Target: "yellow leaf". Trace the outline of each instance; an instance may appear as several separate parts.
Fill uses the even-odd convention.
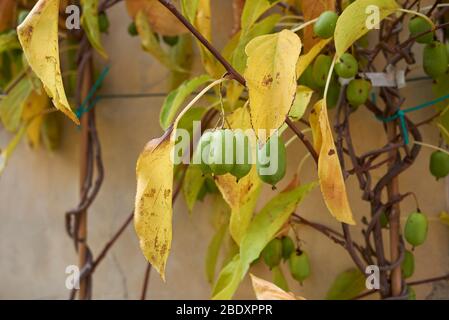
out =
[[[302,0],[301,3],[302,10],[304,17],[304,21],[309,21],[316,18],[320,16],[321,13],[327,10],[335,11],[335,0]],[[303,36],[304,44],[304,51],[307,52],[320,41],[320,38],[316,37],[313,32],[313,25],[309,25],[304,30],[304,38]]]
[[[211,11],[210,4],[210,0],[199,0],[196,18],[194,22],[194,25],[197,29],[208,41],[212,42]],[[214,78],[218,78],[222,76],[224,72],[224,68],[220,65],[212,54],[198,41],[197,41],[201,56],[203,65],[207,73]]]
[[[139,238],[140,247],[144,255],[147,259],[160,274],[165,281],[165,268],[171,246],[172,234],[172,199],[173,177],[173,164],[170,158],[174,143],[171,137],[173,130],[169,130],[165,135],[160,138],[154,139],[148,143],[139,157],[136,170],[137,178],[137,189],[135,203],[134,223],[136,232]]]
[[[348,6],[338,18],[334,34],[334,39],[337,57],[339,57],[357,40],[369,31],[366,25],[367,20],[372,11],[366,9],[370,6],[374,6],[378,8],[380,21],[397,10],[400,6],[393,0],[356,0]]]
[[[312,47],[307,53],[300,56],[296,67],[296,76],[298,80],[302,74],[315,58],[322,50],[331,40],[331,38],[327,39],[325,39],[321,40]]]
[[[252,274],[250,274],[251,279],[254,291],[256,295],[257,300],[306,300],[301,297],[296,297],[293,293],[285,291],[270,282],[257,277]]]
[[[348,199],[345,185],[339,159],[334,142],[331,129],[328,118],[326,106],[324,100],[320,100],[315,104],[314,108],[311,112],[309,120],[311,125],[314,141],[314,147],[319,155],[318,168],[318,173],[320,185],[324,200],[330,212],[338,221],[353,225],[355,224],[352,214]]]
[[[247,58],[247,67],[245,73],[245,77],[249,92],[251,123],[257,135],[260,128],[266,130],[265,139],[271,134],[270,130],[277,129],[284,123],[286,117],[292,105],[296,91],[296,78],[295,71],[296,65],[301,49],[301,41],[296,34],[288,30],[284,30],[275,34],[259,36],[252,40],[246,47]]]
[[[25,122],[30,121],[30,122],[26,131],[29,145],[33,148],[39,147],[40,143],[41,126],[42,126],[44,116],[42,114],[45,109],[47,109],[49,102],[48,96],[44,92],[40,92],[33,90],[26,100],[25,103],[24,109],[22,114],[22,118]]]
[[[134,19],[139,11],[143,10],[147,17],[152,29],[156,32],[162,35],[169,36],[174,36],[182,34],[188,31],[180,21],[164,6],[157,0],[126,0],[126,5],[129,15]]]
[[[81,22],[88,38],[92,46],[103,58],[107,59],[107,55],[105,50],[101,42],[101,34],[98,19],[98,0],[81,0],[83,11]]]
[[[200,92],[184,109],[178,116],[171,127],[166,131],[162,137],[151,140],[146,146],[139,157],[136,168],[137,184],[137,189],[135,201],[134,219],[135,229],[138,236],[141,249],[146,258],[160,274],[163,280],[165,280],[165,269],[171,246],[172,234],[172,205],[174,162],[174,157],[179,155],[174,143],[177,137],[176,130],[180,121],[189,109],[209,90],[214,86],[226,80],[220,79],[215,81]]]
[[[78,125],[79,121],[69,104],[65,93],[61,73],[59,54],[58,31],[59,0],[39,0],[35,5],[30,13],[22,24],[18,26],[18,36],[26,58],[31,68],[42,82],[47,93],[53,100],[55,107],[64,113]]]

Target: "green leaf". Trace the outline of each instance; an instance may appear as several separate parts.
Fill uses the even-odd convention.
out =
[[[28,126],[24,124],[20,127],[19,131],[15,134],[13,138],[9,143],[7,147],[1,150],[0,157],[0,175],[2,174],[11,155],[26,132],[26,130]]]
[[[280,266],[274,266],[271,271],[273,276],[273,283],[280,288],[287,292],[291,291],[290,290],[286,279]]]
[[[183,35],[178,35],[179,39],[176,45],[170,48],[170,58],[173,64],[181,67],[184,71],[175,70],[171,70],[170,80],[169,86],[170,90],[175,90],[174,89],[179,87],[182,83],[190,78],[191,71],[193,64],[194,53],[193,50],[193,42],[191,34],[185,34]]]
[[[242,34],[245,34],[251,27],[259,18],[263,13],[272,7],[280,1],[276,0],[246,0],[243,10],[241,18],[241,22]]]
[[[17,34],[15,30],[11,30],[11,31],[6,33],[0,34],[0,54],[7,51],[21,48],[20,44],[18,40]]]
[[[199,0],[181,0],[181,4],[182,10],[183,15],[189,20],[189,22],[193,24],[195,20],[198,8],[199,2]]]
[[[167,129],[170,125],[187,97],[191,94],[202,85],[206,83],[211,80],[210,76],[206,75],[201,75],[201,76],[185,81],[181,86],[170,93],[166,98],[163,104],[160,115],[160,124],[163,129]]]
[[[83,28],[86,32],[86,34],[92,46],[103,58],[107,59],[107,55],[103,46],[101,42],[101,34],[99,25],[98,12],[98,0],[81,0],[82,9],[83,11],[81,21]]]
[[[272,240],[279,230],[287,221],[297,206],[302,200],[318,183],[314,182],[309,184],[297,187],[291,190],[282,192],[269,201],[256,217],[252,221],[240,245],[240,254],[235,257],[222,271],[219,276],[213,291],[213,299],[231,299],[247,272],[252,262],[258,258],[261,252],[268,242]]]
[[[326,300],[347,300],[351,299],[355,297],[365,290],[366,286],[364,285],[366,280],[364,275],[357,269],[350,269],[339,274],[333,283],[328,292],[326,296]]]
[[[179,66],[173,65],[171,60],[168,54],[164,51],[154,33],[152,29],[144,12],[139,10],[135,18],[135,23],[140,37],[141,43],[143,49],[150,54],[160,63],[169,69],[174,70],[183,71]]]
[[[187,168],[184,179],[182,188],[184,197],[185,200],[190,213],[191,213],[195,204],[197,200],[198,195],[204,183],[205,178],[199,165],[190,164]]]
[[[439,125],[440,131],[446,143],[449,143],[449,134],[448,136],[449,128],[449,99],[448,99],[441,102],[436,105],[436,109],[441,112],[441,113],[437,120]],[[432,86],[432,91],[437,98],[445,95],[449,94],[449,88],[447,84],[449,83],[449,74],[445,73],[437,78]]]
[[[370,19],[370,10],[367,11],[367,7],[372,6],[378,8],[380,21],[397,10],[400,6],[393,0],[356,0],[348,6],[338,18],[334,34],[334,39],[337,57],[339,57],[357,40],[369,31],[366,25],[368,19]]]
[[[313,94],[313,90],[305,86],[301,85],[297,87],[295,99],[289,113],[289,117],[293,120],[296,121],[300,120],[303,116],[305,112]]]
[[[223,240],[227,230],[227,224],[224,223],[217,231],[211,240],[208,247],[206,255],[205,266],[206,273],[207,279],[210,284],[213,284],[215,277],[215,273],[217,262],[218,255],[222,246]]]
[[[17,130],[19,126],[21,120],[22,114],[26,99],[31,93],[33,89],[32,83],[28,77],[24,77],[14,86],[7,96],[0,101],[0,117],[4,126],[8,131],[13,132]]]

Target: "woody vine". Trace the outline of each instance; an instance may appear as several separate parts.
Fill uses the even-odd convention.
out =
[[[327,298],[360,298],[378,292],[383,299],[412,299],[414,285],[449,279],[449,274],[413,282],[408,281],[414,270],[414,252],[426,239],[429,224],[424,209],[419,207],[419,194],[399,188],[400,174],[411,169],[423,146],[435,149],[429,161],[430,173],[438,179],[449,175],[449,154],[446,147],[449,136],[449,114],[447,110],[449,57],[446,40],[448,6],[438,1],[424,8],[420,1],[366,0],[324,2],[260,0],[234,0],[234,35],[222,51],[211,43],[210,2],[206,0],[172,2],[167,0],[125,1],[133,21],[128,28],[130,36],[139,36],[143,49],[171,70],[170,93],[162,106],[160,122],[165,133],[147,144],[137,162],[137,188],[135,208],[119,230],[96,257],[88,247],[87,212],[101,186],[104,172],[95,120],[95,104],[93,52],[107,58],[100,36],[108,27],[107,9],[121,1],[66,1],[48,0],[11,2],[3,0],[0,41],[3,95],[0,104],[1,119],[4,127],[16,135],[2,153],[2,165],[6,163],[18,142],[24,135],[35,146],[43,139],[48,147],[57,146],[58,109],[81,126],[80,203],[66,214],[66,228],[78,253],[81,272],[79,299],[92,299],[92,277],[96,268],[133,219],[143,254],[163,279],[171,245],[172,202],[182,193],[189,208],[206,196],[215,197],[224,209],[207,254],[207,276],[213,285],[212,299],[230,299],[259,257],[273,272],[274,284],[252,277],[257,296],[268,287],[287,299],[296,299],[301,292],[291,294],[279,264],[286,262],[293,278],[300,282],[306,281],[313,268],[295,230],[296,225],[309,226],[345,248],[356,267],[337,280]],[[373,121],[382,121],[387,143],[379,149],[359,154],[352,142],[351,120],[360,107],[372,112]],[[417,64],[433,82],[434,101],[408,110],[400,89],[402,81]],[[310,221],[296,212],[296,208],[314,187],[319,187],[330,214],[341,223],[341,231]],[[292,148],[284,133],[289,131],[306,146],[307,153],[298,157],[299,169],[285,190],[277,190],[275,185],[285,177],[286,155]],[[364,201],[369,203],[371,212],[354,216],[346,192],[345,179],[355,175]],[[171,155],[182,128],[190,132],[195,149],[192,154],[182,153],[180,158],[193,160],[200,153],[200,162],[174,164]],[[79,31],[64,29],[64,7],[70,4],[82,5],[82,27]],[[215,278],[216,258],[226,236],[233,240],[234,253]],[[72,67],[77,66],[74,75],[63,81],[59,47],[67,45]],[[205,73],[194,78],[190,74],[193,38],[197,43]],[[373,265],[379,268],[379,288],[364,292],[366,269]],[[438,145],[422,141],[420,127],[431,124],[442,136]],[[272,185],[274,195],[258,213],[254,212],[263,183]],[[318,181],[304,184],[298,179],[304,166],[316,168]],[[418,122],[412,121],[407,113],[425,107],[433,107],[433,115]],[[372,74],[395,74],[396,82],[377,85],[377,91],[373,91]],[[221,158],[239,146],[246,150],[239,161],[223,164]],[[354,242],[351,227],[355,224],[363,224],[363,243]],[[409,198],[416,202],[416,212],[401,212],[400,203]],[[374,17],[379,20],[373,29],[367,28],[367,7],[375,8]],[[276,172],[264,173],[262,159],[268,154],[268,162],[276,160]],[[270,132],[270,136],[251,138],[238,129]],[[357,289],[349,295],[337,291],[342,281]],[[206,108],[197,107],[197,103],[206,92],[213,102]],[[151,268],[149,264],[143,282],[141,298],[145,298]],[[423,61],[416,61],[415,52],[418,45],[423,47]],[[201,132],[193,132],[192,123],[201,119]],[[71,107],[66,95],[71,89],[75,97]],[[371,173],[383,168],[383,175],[376,180]],[[269,150],[274,141],[277,146],[274,156]],[[400,215],[407,216],[405,226],[401,225]],[[373,99],[372,92],[378,92],[378,99]],[[48,98],[52,99],[53,107],[48,106]]]

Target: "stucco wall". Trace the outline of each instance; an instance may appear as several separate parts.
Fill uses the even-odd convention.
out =
[[[72,243],[64,231],[64,212],[77,204],[78,192],[79,130],[66,121],[62,149],[52,154],[43,150],[31,151],[24,142],[18,147],[0,181],[0,212],[2,219],[0,225],[0,298],[65,299],[69,293],[65,287],[66,265],[78,263]],[[103,100],[97,106],[97,119],[106,174],[103,186],[89,213],[89,242],[95,255],[132,210],[135,188],[135,161],[144,144],[150,139],[162,133],[157,121],[162,98],[123,99]],[[167,282],[163,283],[156,273],[152,273],[148,297],[152,299],[207,299],[211,293],[204,275],[204,258],[207,245],[212,235],[210,220],[211,210],[207,203],[198,205],[190,217],[181,198],[174,207],[174,232],[173,247],[167,269]],[[127,36],[126,28],[129,22],[122,3],[108,13],[112,22],[109,36],[104,37],[112,68],[103,87],[103,93],[117,93],[164,92],[167,71],[141,50],[138,39]],[[449,229],[438,222],[437,214],[447,208],[444,182],[437,182],[427,173],[429,150],[424,150],[412,170],[401,176],[400,189],[415,192],[419,198],[421,208],[429,215],[431,223],[428,242],[416,250],[417,265],[413,280],[449,272]],[[131,225],[94,274],[94,299],[139,299],[145,267],[145,261],[139,250],[137,240]],[[336,275],[353,264],[343,249],[310,229],[302,227],[298,229],[305,248],[311,257],[313,275],[302,287],[292,282],[291,290],[308,298],[322,298]],[[361,152],[373,146],[381,146],[385,141],[381,126],[370,114],[362,109],[355,116],[350,125],[355,137],[355,147]],[[339,228],[325,208],[317,189],[297,210],[306,217]],[[214,0],[216,43],[221,44],[228,38],[231,22],[229,16],[230,2]],[[407,96],[407,104],[424,101],[430,97],[430,81],[412,82],[404,91]],[[360,193],[355,180],[351,178],[348,182],[351,203],[358,221],[369,207],[359,200]],[[299,151],[289,153],[289,166],[292,173],[305,149],[298,143],[294,142]],[[237,293],[237,298],[255,298],[247,279]],[[437,133],[435,129],[427,127],[423,129],[424,141],[437,142]],[[417,289],[419,299],[427,297],[433,288],[430,284]],[[302,181],[316,180],[315,170],[303,170]],[[254,273],[270,280],[266,267],[259,265]],[[404,213],[413,210],[414,203],[409,199],[401,206]],[[10,137],[2,130],[0,134],[0,145],[4,146]],[[446,289],[439,284],[437,296],[449,297]],[[261,199],[267,199],[275,194],[267,186]],[[418,117],[431,114],[426,110],[413,115]],[[362,229],[360,225],[354,228],[354,235]]]

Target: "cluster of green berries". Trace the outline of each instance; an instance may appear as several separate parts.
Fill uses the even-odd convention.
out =
[[[261,254],[264,262],[271,269],[279,265],[283,260],[288,262],[289,267],[292,277],[296,280],[302,283],[305,279],[309,277],[311,271],[309,258],[307,254],[303,251],[296,249],[294,242],[288,235],[281,238],[276,238],[272,240],[266,245]]]
[[[252,167],[252,150],[249,137],[241,130],[219,129],[211,131],[206,131],[201,137],[196,151],[194,157],[194,163],[199,163],[203,174],[223,175],[228,173],[234,176],[239,180],[247,175],[250,171]],[[274,186],[286,175],[286,148],[284,142],[279,136],[275,135],[269,139],[263,147],[257,150],[256,161],[257,171],[261,180],[273,186]],[[277,144],[277,148],[272,147],[273,142]],[[273,149],[277,153],[271,154]]]

